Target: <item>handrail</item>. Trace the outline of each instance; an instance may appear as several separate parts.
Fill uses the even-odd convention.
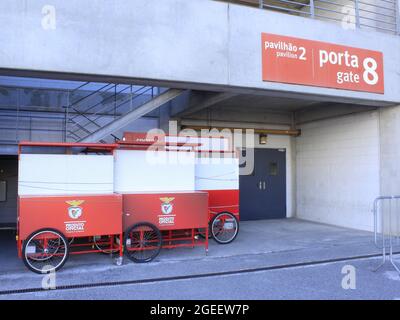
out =
[[[70,106],[76,105],[78,103],[97,93],[101,91],[108,86],[112,85],[111,86],[110,88],[111,88],[115,85],[111,83],[109,83],[99,89],[92,92],[86,96],[81,98],[74,102],[69,105]],[[108,88],[107,91],[109,90]]]
[[[84,83],[81,85],[80,85],[74,89],[69,92],[72,93],[79,90],[83,87],[90,83],[89,81]]]
[[[338,0],[310,0],[302,2],[298,0],[219,0],[218,1],[247,6],[258,7],[261,9],[267,9],[305,17],[306,16],[323,20],[330,20],[340,22],[353,23],[355,28],[362,28],[366,27],[373,28],[378,31],[383,31],[396,34],[400,34],[400,9],[397,0],[380,0],[374,3],[368,3],[362,0],[350,0],[344,3]],[[353,7],[354,13],[334,10],[331,6],[335,6],[343,8],[348,7]],[[360,23],[360,19],[367,19],[374,22],[375,25],[367,25]],[[347,16],[357,17],[354,22],[344,21]],[[395,28],[381,26],[382,23],[388,25],[394,25]],[[323,11],[328,15],[322,15],[319,11]],[[338,18],[337,15],[339,15],[344,18]],[[387,21],[382,21],[385,17]],[[381,16],[381,19],[376,18]]]
[[[154,87],[148,87],[148,89],[133,97],[131,96],[127,99],[114,107],[114,110],[116,110],[128,102],[132,101],[137,98],[141,96]],[[83,113],[79,114],[85,118],[90,122],[94,124],[98,127],[102,127],[95,121],[97,121],[101,118],[106,116],[110,114],[103,114],[99,116],[98,115],[95,119],[91,119],[84,114],[86,113]],[[75,121],[73,120],[79,116],[79,115],[75,115],[74,117],[70,119],[70,121],[74,121],[74,125],[82,128],[81,123],[83,122],[81,121]],[[107,100],[111,97],[115,97],[114,96],[110,96],[98,103],[85,110],[86,111],[88,111]],[[99,112],[103,112],[108,113],[106,112],[108,111],[103,111],[109,107],[106,104],[105,106],[96,112],[91,115],[92,116],[96,116]],[[139,88],[139,89],[132,93],[133,94],[134,94],[147,87],[148,86],[143,86]],[[128,88],[126,88],[117,93],[119,94],[126,90]],[[71,132],[75,133],[80,130],[78,129],[78,130],[73,131]]]
[[[97,87],[101,84],[101,88],[96,90],[74,102],[69,104],[65,109],[65,118],[64,123],[65,139],[71,141],[80,141],[95,131],[100,129],[111,121],[123,116],[126,111],[132,111],[143,103],[146,103],[155,96],[153,92],[155,87],[144,85],[124,84],[110,83],[106,84],[100,83],[94,83]],[[90,97],[96,98],[93,104],[86,102],[83,107],[78,107],[77,104]],[[82,88],[86,85],[90,84],[90,81],[77,87]]]
[[[120,91],[113,95],[111,95],[105,98],[99,102],[87,108],[78,115],[76,115],[70,120],[74,120],[77,116],[78,117],[86,112],[91,110],[97,106],[103,103],[105,102],[103,101],[107,101],[111,98],[115,98],[115,96],[121,93],[126,90],[129,86],[124,89]],[[107,91],[113,87],[117,85],[115,84],[110,84],[113,86],[106,90]]]

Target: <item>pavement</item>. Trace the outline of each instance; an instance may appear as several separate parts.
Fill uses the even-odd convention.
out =
[[[42,292],[15,294],[0,297],[7,300],[26,299],[44,300],[49,299],[109,299],[162,300],[188,300],[192,299],[223,300],[249,299],[253,300],[266,299],[281,300],[285,299],[314,300],[328,299],[353,300],[377,299],[396,300],[400,299],[400,276],[390,268],[376,272],[372,271],[381,261],[377,258],[363,259],[317,265],[230,275],[168,281],[111,286],[65,290],[51,290]],[[345,289],[341,286],[345,276],[342,272],[343,267],[350,266],[354,267],[355,273],[354,287]]]
[[[0,295],[0,299],[244,299],[323,299],[327,298],[338,299],[346,298],[357,299],[381,298],[386,299],[400,298],[400,283],[395,272],[386,265],[384,270],[376,272],[371,271],[379,264],[379,258],[367,258],[380,252],[373,246],[371,233],[293,219],[242,222],[239,234],[233,243],[226,245],[219,245],[211,241],[209,255],[205,256],[204,247],[168,249],[162,251],[155,261],[147,264],[135,264],[126,258],[122,266],[115,266],[109,256],[100,254],[92,254],[71,256],[65,265],[56,275],[56,287],[76,285],[97,285],[95,287]],[[41,288],[43,276],[31,273],[16,256],[15,242],[10,234],[2,233],[0,237],[0,291]],[[341,280],[344,276],[340,269],[347,263],[354,264],[357,270],[358,288],[354,290],[344,290],[341,286]],[[227,272],[232,274],[212,276],[206,274]],[[166,277],[188,277],[185,279],[165,280]],[[271,268],[263,271],[253,271],[258,268]],[[207,275],[197,278],[191,276]],[[349,259],[356,256],[360,259]],[[116,285],[108,285],[114,281]]]

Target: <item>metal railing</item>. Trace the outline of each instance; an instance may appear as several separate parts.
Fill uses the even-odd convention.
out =
[[[294,15],[335,22],[338,23],[345,29],[365,28],[395,34],[400,34],[400,27],[399,0],[217,0],[220,1],[257,7]]]
[[[120,116],[138,107],[144,103],[154,98],[161,90],[151,86],[144,86],[117,84],[110,83],[104,84],[97,84],[88,82],[71,91],[69,97],[69,103],[66,109],[66,117],[65,128],[67,141],[79,141],[83,139],[100,128],[110,123]],[[82,95],[82,92],[89,92],[88,94]],[[92,90],[85,90],[90,86]],[[93,89],[94,84],[98,87]]]
[[[382,250],[382,261],[375,271],[379,270],[388,260],[391,264],[400,275],[400,269],[393,260],[393,252],[394,248],[399,247],[400,249],[400,195],[396,195],[394,196],[381,196],[375,199],[373,204],[374,226],[374,242],[377,247]]]
[[[100,128],[134,110],[155,97],[162,92],[163,88],[148,86],[122,84],[86,82],[79,84],[75,89],[59,89],[37,88],[14,87],[0,86],[0,94],[4,98],[0,106],[0,144],[15,145],[21,140],[77,142],[91,134]],[[112,139],[120,138],[111,134]]]

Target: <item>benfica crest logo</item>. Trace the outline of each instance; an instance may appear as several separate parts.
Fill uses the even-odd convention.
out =
[[[163,214],[171,214],[173,210],[173,204],[171,202],[176,198],[172,197],[164,197],[159,199],[162,201],[161,208],[161,210]]]
[[[67,201],[65,202],[71,206],[68,209],[68,214],[71,219],[77,219],[82,215],[83,211],[82,207],[78,206],[80,205],[85,202],[83,201],[85,200],[70,200],[72,201]]]

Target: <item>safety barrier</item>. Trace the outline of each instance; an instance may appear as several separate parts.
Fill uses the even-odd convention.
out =
[[[382,250],[382,263],[374,270],[376,271],[382,267],[388,260],[400,275],[400,269],[393,260],[393,249],[398,246],[400,246],[400,195],[395,195],[393,196],[381,196],[376,198],[373,203],[374,225],[374,242],[377,247]]]
[[[340,23],[345,29],[365,28],[395,34],[400,34],[399,0],[218,0],[220,1],[251,6],[299,16],[312,18]]]

